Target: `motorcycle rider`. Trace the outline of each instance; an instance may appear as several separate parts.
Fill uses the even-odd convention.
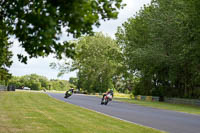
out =
[[[74,90],[74,88],[69,89],[67,92],[66,90],[65,97],[71,96],[73,94]]]
[[[102,100],[103,100],[105,96],[109,94],[113,97],[114,93],[113,95],[113,89],[110,89],[109,91],[104,94]],[[112,99],[111,98],[111,100],[112,100]]]

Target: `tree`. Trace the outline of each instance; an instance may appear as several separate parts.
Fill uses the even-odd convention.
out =
[[[97,33],[93,36],[86,36],[79,39],[76,43],[77,43],[75,49],[76,55],[73,61],[72,65],[71,70],[78,70],[77,78],[78,78],[77,84],[77,88],[81,88],[89,92],[103,92],[107,90],[109,88],[113,88],[113,77],[117,76],[119,73],[118,71],[121,66],[120,62],[121,60],[121,51],[120,49],[113,39],[100,33]],[[63,68],[68,68],[65,63],[64,65],[59,65],[61,69],[62,73],[63,72]],[[71,83],[72,81],[74,79],[71,79]],[[55,66],[55,62],[54,65],[52,66]]]
[[[20,82],[20,78],[18,77],[12,76],[12,77],[9,81],[9,85],[12,85],[16,87],[17,88],[19,88],[25,85],[24,84],[23,82]]]
[[[122,3],[121,5],[122,0],[75,0],[71,1],[61,0],[31,0],[33,1],[25,0],[19,0],[15,1],[11,0],[1,0],[0,5],[0,30],[9,35],[9,38],[12,34],[20,41],[20,46],[24,48],[27,53],[28,53],[30,58],[34,57],[43,56],[47,56],[51,53],[57,54],[57,58],[61,58],[63,53],[69,57],[73,57],[74,52],[72,47],[75,47],[67,42],[59,43],[59,38],[62,33],[62,28],[65,27],[68,34],[72,34],[76,38],[82,35],[87,34],[92,34],[92,25],[99,26],[100,24],[99,20],[116,19],[119,12],[117,11],[123,7]],[[26,62],[28,56],[21,55],[17,55],[22,62]],[[2,24],[5,28],[1,29]]]
[[[69,83],[74,84],[72,85],[77,86],[78,82],[78,78],[72,77],[69,78]]]
[[[11,65],[12,64],[11,57],[12,59],[12,54],[10,50],[9,52],[9,49],[11,45],[12,44],[8,42],[8,35],[7,35],[5,31],[4,33],[5,28],[3,24],[2,26],[0,23],[0,48],[1,46],[0,51],[0,81],[5,83],[2,84],[6,84],[6,83],[11,76],[12,75],[8,73],[8,69]]]
[[[125,62],[128,67],[127,71],[133,74],[137,73],[137,74],[140,79],[135,88],[135,92],[138,94],[147,95],[151,95],[179,97],[191,97],[196,98],[200,96],[200,93],[196,93],[199,87],[200,75],[199,67],[200,63],[199,56],[200,45],[199,38],[199,34],[198,30],[200,29],[199,20],[196,18],[199,18],[199,9],[197,6],[200,2],[196,1],[178,0],[153,0],[149,6],[144,6],[136,16],[130,19],[124,23],[122,27],[118,29],[116,36],[118,44],[122,47],[124,56]]]
[[[67,90],[71,88],[71,85],[68,81],[64,80],[50,80],[51,85],[51,89],[54,90],[63,90],[61,91]]]

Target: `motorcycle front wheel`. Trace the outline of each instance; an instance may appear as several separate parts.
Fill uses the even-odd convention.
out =
[[[104,103],[106,106],[108,103],[108,99],[106,99]]]

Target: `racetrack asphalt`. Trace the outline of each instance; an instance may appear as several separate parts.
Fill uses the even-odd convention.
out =
[[[115,101],[111,101],[107,106],[103,105],[100,104],[101,100],[101,98],[95,96],[79,95],[73,95],[67,99],[64,98],[64,94],[62,93],[46,93],[50,96],[57,99],[86,108],[92,110],[102,113],[125,120],[131,122],[146,126],[165,131],[171,133],[200,133],[200,115],[195,115],[184,113],[166,110],[158,109],[147,107],[142,106],[134,104],[127,103]]]

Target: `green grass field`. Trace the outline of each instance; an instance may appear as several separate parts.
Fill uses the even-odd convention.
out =
[[[181,112],[187,113],[200,115],[200,107],[198,106],[191,105],[175,104],[160,102],[155,102],[143,101],[135,100],[128,98],[114,98],[114,100],[119,101],[125,102],[132,103],[140,105],[154,108],[163,109],[176,111]]]
[[[83,108],[60,101],[54,99],[45,94],[41,93],[25,92],[0,92],[0,133],[160,133],[161,131],[156,130],[142,126],[137,125],[126,122],[103,115]]]

